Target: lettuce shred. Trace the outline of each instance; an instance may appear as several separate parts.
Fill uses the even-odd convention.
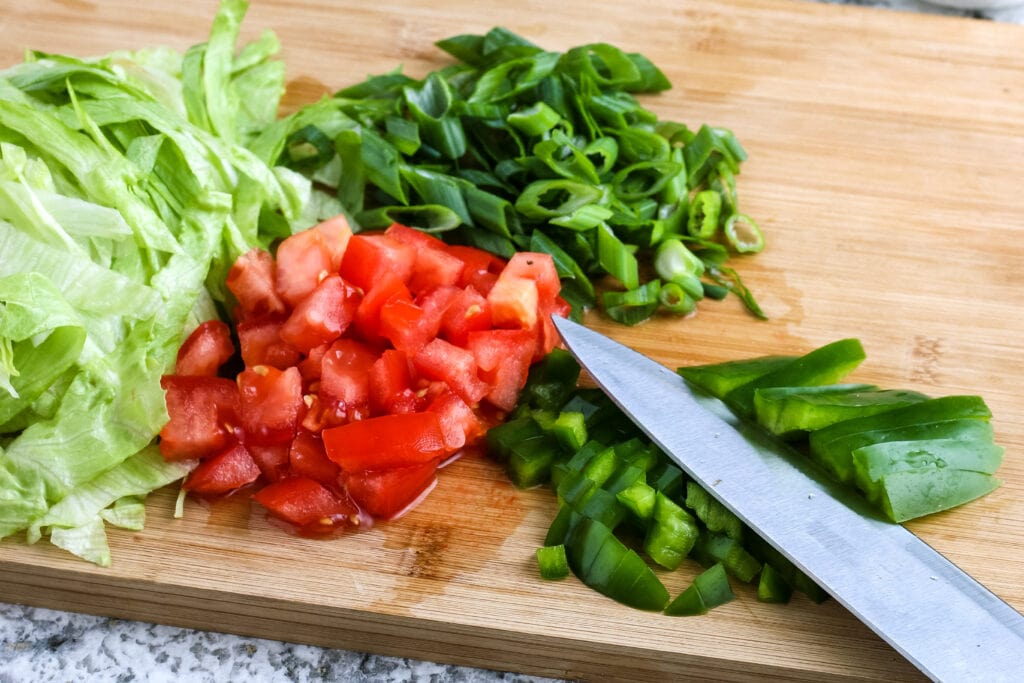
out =
[[[105,525],[142,528],[145,495],[184,476],[194,463],[168,463],[160,455],[153,441],[167,418],[159,377],[172,368],[180,342],[198,323],[227,311],[224,277],[238,253],[312,225],[318,218],[310,180],[277,165],[273,153],[292,129],[275,118],[284,88],[284,66],[274,58],[280,46],[271,32],[236,51],[239,27],[248,5],[244,0],[224,0],[215,18],[208,40],[181,53],[164,48],[118,52],[90,60],[31,51],[22,63],[0,72],[0,316],[0,539],[23,531],[30,542],[46,537],[54,544],[99,565],[111,563]]]

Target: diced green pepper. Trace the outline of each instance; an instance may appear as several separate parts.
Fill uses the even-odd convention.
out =
[[[929,398],[920,392],[901,390],[881,390],[876,386],[864,384],[835,384],[813,387],[769,387],[756,390],[754,400],[756,420],[771,433],[784,438],[823,428],[844,420],[868,416],[918,403]]]
[[[602,488],[595,488],[578,507],[580,514],[588,518],[598,521],[613,530],[618,526],[628,513],[627,508],[617,500],[617,496]]]
[[[721,563],[716,563],[696,576],[690,586],[685,590],[665,608],[664,613],[670,616],[689,616],[706,614],[709,610],[733,600],[735,596],[730,587],[726,570]]]
[[[637,480],[631,485],[616,494],[617,499],[627,508],[633,512],[639,520],[646,521],[650,519],[653,513],[657,491],[643,480]]]
[[[545,359],[535,365],[530,369],[527,383],[520,397],[520,402],[538,408],[556,411],[560,410],[569,399],[575,389],[580,374],[580,366],[573,356],[565,349],[555,348]]]
[[[685,476],[680,468],[670,462],[665,462],[648,473],[648,481],[653,488],[671,497],[674,497],[682,493],[685,480]]]
[[[662,610],[668,601],[668,594],[663,584],[642,559],[615,537],[611,530],[599,522],[583,517],[569,535],[566,545],[569,564],[580,579],[590,587],[615,600],[640,609],[651,610]]]
[[[692,481],[687,481],[685,505],[693,510],[698,519],[711,531],[717,533],[723,533],[731,538],[741,540],[743,533],[743,521],[733,513],[698,484]]]
[[[562,411],[556,415],[546,411],[534,411],[534,418],[543,431],[555,439],[566,452],[575,453],[587,442],[587,434],[584,415],[579,412]]]
[[[663,493],[658,491],[655,496],[653,511],[643,546],[644,550],[655,562],[669,570],[675,570],[690,552],[697,540],[699,531],[695,520],[686,510],[675,503]]]
[[[804,593],[814,602],[820,603],[828,599],[829,595],[809,577],[795,566],[780,552],[756,534],[749,534],[745,540],[746,547],[752,554],[763,562],[763,569],[771,565],[773,570],[783,578],[787,584]]]
[[[486,442],[489,454],[502,460],[506,460],[510,456],[512,448],[515,444],[525,440],[542,436],[543,432],[540,427],[531,416],[527,415],[506,422],[489,429],[486,435]]]
[[[539,547],[536,551],[536,556],[540,572],[542,578],[548,580],[555,580],[565,578],[569,573],[569,568],[566,556],[565,546],[561,544],[551,546],[547,546]]]
[[[701,533],[692,551],[694,557],[703,565],[709,566],[717,562],[721,562],[727,571],[741,581],[748,583],[752,582],[761,569],[762,563],[755,557],[737,540],[721,534],[707,531]]]
[[[792,593],[792,587],[785,579],[782,574],[771,565],[766,563],[762,567],[757,590],[757,599],[762,602],[771,603],[788,603]]]
[[[543,435],[523,440],[513,444],[508,458],[507,469],[513,484],[519,488],[530,488],[544,483],[549,480],[551,467],[558,452],[558,445],[551,439]]]

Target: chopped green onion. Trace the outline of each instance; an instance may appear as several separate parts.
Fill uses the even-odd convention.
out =
[[[639,286],[639,267],[636,258],[619,239],[607,225],[597,227],[598,251],[598,260],[603,269],[617,279],[629,290],[636,290]],[[656,301],[656,292],[653,297]]]
[[[685,124],[662,120],[633,95],[671,87],[663,73],[647,59],[601,42],[579,46],[562,53],[545,50],[505,28],[497,27],[482,35],[455,35],[436,44],[459,61],[416,80],[395,70],[339,91],[334,98],[305,107],[277,124],[278,135],[265,135],[258,148],[268,158],[281,158],[314,182],[314,191],[351,216],[356,228],[384,227],[387,220],[416,221],[413,225],[443,234],[445,241],[475,246],[504,257],[540,244],[557,259],[563,297],[572,305],[573,318],[605,299],[595,296],[593,280],[611,274],[628,290],[638,290],[647,276],[637,259],[647,259],[666,239],[684,239],[704,264],[718,268],[702,284],[697,277],[661,277],[662,282],[673,282],[695,301],[704,298],[707,287],[718,296],[735,292],[756,315],[764,316],[734,271],[724,268],[728,258],[755,250],[744,218],[736,218],[723,239],[717,229],[738,212],[735,177],[746,154],[730,130],[706,125],[692,132]],[[277,214],[259,213],[266,233],[288,235],[287,225]],[[184,80],[203,80],[198,52],[183,62]],[[618,308],[610,317],[638,322],[642,311],[653,314],[658,306],[629,306],[629,314]],[[199,119],[207,114],[205,102],[193,96],[185,105]],[[676,286],[667,288],[665,298],[675,301]],[[315,134],[317,129],[334,145],[328,145]]]
[[[291,134],[286,141],[281,161],[293,169],[316,168],[326,163],[333,157],[335,152],[332,141],[315,125],[307,125]]]
[[[701,239],[708,239],[714,236],[718,229],[722,200],[720,194],[712,190],[704,190],[697,194],[690,205],[689,216],[687,224],[687,231],[691,236]]]
[[[741,253],[756,253],[762,251],[765,245],[763,234],[755,221],[745,214],[735,213],[727,219],[724,229],[725,236],[732,248]]]
[[[661,243],[655,253],[653,264],[659,277],[668,281],[676,281],[680,276],[690,275],[701,276],[705,269],[704,263],[679,240],[674,238],[668,238]]]
[[[527,218],[539,218],[548,219],[571,214],[582,207],[598,200],[601,195],[600,189],[584,183],[568,179],[537,180],[525,187],[515,203],[515,208]]]
[[[607,291],[602,294],[602,300],[607,314],[615,321],[630,326],[637,324],[650,317],[657,308],[659,301],[659,295],[661,288],[661,283],[657,280],[652,280],[635,289],[624,291]]]
[[[687,315],[695,310],[696,306],[696,301],[678,284],[674,282],[666,282],[661,288],[659,295],[659,302],[665,309],[674,314],[679,315]]]
[[[562,119],[561,115],[545,103],[541,101],[534,104],[528,108],[510,113],[506,119],[509,124],[521,132],[531,136],[539,136],[549,131],[557,125]]]

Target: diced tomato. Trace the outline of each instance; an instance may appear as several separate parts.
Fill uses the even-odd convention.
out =
[[[409,413],[417,410],[420,402],[413,385],[412,374],[408,356],[400,350],[389,349],[384,351],[369,369],[368,378],[371,410],[374,415]]]
[[[310,294],[298,304],[281,329],[281,338],[290,345],[304,353],[319,345],[332,342],[342,334],[354,318],[359,302],[358,293],[338,275],[330,275],[323,279]]]
[[[237,443],[217,454],[203,460],[188,476],[182,486],[185,490],[204,495],[223,495],[255,481],[260,476],[261,471],[243,445]]]
[[[423,292],[441,286],[453,286],[459,283],[465,266],[462,260],[444,250],[422,248],[417,250],[415,263],[409,284],[410,290],[416,293]]]
[[[533,357],[533,361],[539,361],[561,343],[561,337],[551,318],[552,316],[567,317],[571,311],[571,305],[559,296],[546,307],[541,306],[541,315],[538,321],[539,329],[537,336],[537,346]]]
[[[307,230],[291,235],[281,242],[276,251],[277,268],[275,281],[277,290],[283,300],[293,308],[313,291],[323,278],[338,271],[352,233],[347,221],[342,215]]]
[[[289,459],[292,472],[297,476],[310,478],[332,488],[337,485],[340,468],[334,462],[327,458],[322,440],[318,435],[301,429],[292,441],[289,452]]]
[[[303,380],[304,386],[308,387],[319,382],[322,371],[322,365],[324,357],[332,345],[327,343],[315,347],[309,350],[304,358],[300,356],[301,360],[294,364],[299,370]]]
[[[277,266],[275,283],[278,294],[290,306],[294,308],[304,299],[311,294],[323,278],[335,271],[331,262],[331,254],[324,236],[320,231],[309,229],[291,235],[282,241],[277,249],[276,256]]]
[[[324,430],[322,436],[328,457],[340,466],[343,471],[350,473],[368,469],[386,469],[420,464],[441,458],[451,453],[445,444],[444,437],[437,414],[430,412],[413,413],[379,416]]]
[[[282,314],[287,310],[275,287],[275,274],[276,266],[272,256],[263,249],[253,248],[238,258],[232,266],[227,277],[226,284],[238,301],[244,316],[259,316],[269,314]]]
[[[379,334],[390,341],[395,348],[407,353],[414,354],[436,335],[437,329],[426,315],[423,309],[411,301],[399,296],[394,296],[384,303],[380,311]],[[439,316],[432,322],[439,324]]]
[[[505,261],[499,257],[483,250],[472,247],[459,245],[451,245],[447,247],[449,253],[461,259],[465,264],[458,285],[463,287],[472,286],[483,295],[486,296],[504,267]]]
[[[312,479],[301,477],[292,477],[265,486],[252,497],[276,517],[297,527],[301,533],[316,534],[324,534],[354,524],[358,510],[350,500],[337,495],[321,484]]]
[[[289,454],[290,444],[286,442],[277,444],[265,445],[250,443],[246,443],[246,449],[265,479],[270,482],[278,481],[289,474]]]
[[[426,410],[437,413],[443,432],[446,446],[453,452],[457,451],[467,445],[471,445],[480,439],[485,431],[482,423],[470,406],[451,390],[445,390],[433,399]]]
[[[447,246],[442,240],[426,232],[396,223],[393,224],[384,231],[384,235],[395,241],[403,243],[418,249],[431,249],[446,250]]]
[[[528,278],[502,273],[486,297],[490,307],[492,324],[497,327],[518,327],[530,330],[537,325],[539,296],[536,282]]]
[[[533,280],[537,286],[539,300],[542,306],[545,306],[559,295],[561,283],[552,257],[548,254],[533,252],[518,252],[511,257],[501,274],[502,276],[517,277],[522,277]]]
[[[382,234],[356,234],[350,239],[339,270],[344,279],[366,291],[370,290],[386,273],[392,273],[398,276],[404,283],[408,282],[413,270],[417,251],[413,247],[394,240]]]
[[[492,386],[485,399],[502,410],[509,411],[514,408],[519,395],[527,380],[530,365],[535,352],[536,342],[536,335],[531,330],[513,330],[496,329],[470,333],[467,345],[472,352],[480,369],[480,376]]]
[[[490,329],[491,325],[490,307],[486,299],[473,286],[467,286],[456,295],[446,309],[441,319],[440,334],[446,339],[457,346],[465,346],[469,333],[475,331]]]
[[[436,472],[438,461],[432,460],[421,464],[384,470],[366,470],[344,475],[345,487],[352,499],[366,512],[376,518],[384,520],[394,519],[406,511],[431,489],[436,480]]]
[[[169,420],[160,433],[160,451],[167,460],[179,460],[207,457],[226,448],[235,437],[235,430],[239,422],[239,393],[235,383],[228,379],[216,377],[167,375],[161,379]]]
[[[330,272],[338,272],[349,242],[353,234],[347,219],[343,214],[323,221],[312,228],[323,236],[323,242],[330,256]]]
[[[292,367],[283,371],[267,366],[257,366],[243,370],[237,377],[238,391],[241,398],[241,421],[247,442],[266,445],[289,442],[294,436],[305,409],[302,392],[302,381],[298,368]]]
[[[189,336],[178,351],[175,370],[176,375],[189,375],[216,376],[221,365],[231,358],[235,350],[232,342],[230,329],[227,324],[219,320],[208,320],[200,324]]]
[[[370,404],[370,369],[378,358],[377,352],[364,344],[355,340],[345,338],[335,341],[324,355],[322,360],[319,392],[321,400],[327,401],[340,420],[360,419],[368,415]]]
[[[398,274],[392,273],[386,273],[374,285],[366,291],[356,310],[354,325],[359,334],[364,340],[375,343],[383,340],[380,333],[380,319],[382,307],[390,300],[396,297],[411,301],[412,296],[404,282]]]
[[[263,365],[284,369],[296,364],[301,358],[300,352],[282,340],[280,333],[284,323],[283,318],[264,316],[242,320],[238,323],[237,328],[243,363],[248,367]]]
[[[477,366],[473,353],[437,337],[420,350],[413,358],[413,366],[425,378],[443,381],[465,401],[472,406],[479,402],[491,388],[477,377]]]

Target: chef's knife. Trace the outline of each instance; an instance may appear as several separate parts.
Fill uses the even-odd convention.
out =
[[[931,679],[942,681],[1024,681],[1024,617],[901,525],[882,520],[862,499],[833,484],[802,455],[788,450],[762,430],[738,420],[722,402],[689,387],[677,373],[596,332],[558,317],[554,321],[568,349],[609,397],[690,476]]]

